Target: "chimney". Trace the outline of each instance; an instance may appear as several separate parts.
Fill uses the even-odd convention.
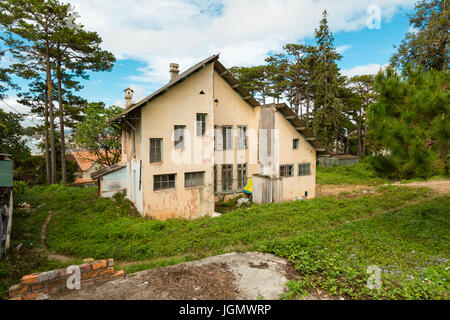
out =
[[[179,74],[179,64],[173,63],[171,63],[170,66],[170,81],[173,81]]]
[[[134,91],[130,88],[128,88],[124,90],[125,92],[125,104],[126,108],[129,108],[132,104],[132,100]]]

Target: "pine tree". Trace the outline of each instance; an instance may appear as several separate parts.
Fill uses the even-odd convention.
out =
[[[409,16],[410,20],[410,25],[413,29],[413,31],[408,32],[398,48],[396,53],[391,57],[391,64],[398,68],[404,68],[408,65],[414,68],[421,67],[427,70],[433,69],[447,71],[449,68],[449,36],[448,32],[450,25],[449,7],[448,0],[422,0],[417,2],[415,8],[416,10],[414,14]]]
[[[448,155],[450,151],[450,123],[447,118],[450,112],[449,92],[448,88],[449,76],[448,72],[415,70],[407,67],[400,76],[391,68],[377,75],[375,86],[377,97],[376,102],[368,109],[368,126],[370,133],[384,148],[388,156],[379,155],[374,161],[374,167],[394,178],[402,179],[417,176],[427,178],[433,173],[431,169],[436,159],[440,159],[443,163],[446,175],[448,174],[449,162]]]
[[[334,39],[332,34],[328,27],[327,12],[325,9],[319,28],[315,30],[316,46],[316,54],[314,74],[314,116],[313,125],[317,136],[325,143],[327,150],[335,140],[340,127],[340,123],[342,115],[342,102],[338,96],[339,87],[343,85],[345,78],[340,75],[337,63],[342,57],[336,50],[333,43]]]

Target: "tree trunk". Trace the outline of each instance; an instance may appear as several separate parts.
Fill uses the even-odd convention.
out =
[[[46,87],[45,92],[45,107],[44,114],[45,122],[44,126],[45,130],[45,158],[46,170],[47,184],[51,184],[51,166],[50,162],[49,145],[49,120],[48,109],[49,111],[48,104],[48,90]]]
[[[357,131],[358,135],[358,149],[357,153],[358,157],[361,157],[362,155],[363,150],[362,141],[362,130],[361,125],[362,124],[358,123],[358,127]]]
[[[53,86],[51,78],[51,72],[49,52],[49,47],[47,43],[46,62],[47,83],[48,93],[49,116],[50,120],[50,143],[51,165],[52,163],[51,170],[51,183],[56,185],[57,181],[56,170],[57,169],[56,158],[55,135],[54,121],[53,96]]]
[[[58,61],[57,82],[58,97],[59,111],[59,116],[60,138],[61,160],[62,182],[65,186],[67,183],[67,172],[66,165],[65,144],[64,121],[64,112],[62,94],[62,88],[61,61]]]

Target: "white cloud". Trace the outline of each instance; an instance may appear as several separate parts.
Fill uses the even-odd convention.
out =
[[[263,63],[268,51],[281,49],[281,45],[289,41],[294,42],[314,35],[314,29],[318,27],[322,11],[326,8],[329,14],[329,23],[333,32],[358,30],[366,27],[367,16],[366,8],[374,4],[380,6],[383,20],[388,21],[399,8],[411,8],[416,0],[349,0],[345,1],[323,0],[224,0],[217,1],[205,0],[131,0],[127,1],[111,0],[96,1],[88,0],[70,0],[81,16],[81,21],[87,29],[97,31],[104,40],[104,48],[114,53],[119,59],[132,58],[144,62],[147,66],[129,80],[136,82],[152,82],[163,83],[169,80],[168,66],[170,62],[178,62],[182,71],[210,55],[220,52],[222,60],[226,66],[239,65],[254,65]],[[341,50],[345,51],[349,47],[343,46]]]
[[[385,69],[388,65],[388,63],[387,63],[383,65],[377,64],[371,64],[360,66],[356,66],[350,69],[345,69],[341,70],[342,74],[348,77],[352,77],[357,75],[361,75],[376,74],[378,73],[380,69]]]
[[[10,112],[24,115],[23,121],[21,121],[22,126],[24,127],[40,125],[42,121],[34,115],[30,115],[30,108],[21,104],[20,105],[17,101],[17,97],[9,97],[3,100],[5,103],[2,102],[0,105],[0,109],[3,109],[4,112]]]
[[[352,45],[344,45],[336,47],[336,51],[340,54],[342,54],[346,51],[352,47]]]

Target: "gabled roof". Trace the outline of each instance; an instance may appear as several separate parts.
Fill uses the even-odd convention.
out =
[[[258,102],[245,88],[241,86],[237,79],[235,79],[231,72],[227,69],[218,61],[219,56],[218,54],[210,57],[198,63],[179,75],[171,81],[145,98],[129,107],[109,121],[110,122],[116,121],[128,113],[141,107],[163,94],[195,73],[201,70],[211,63],[214,63],[214,69],[224,80],[228,82],[237,93],[253,107],[259,106]]]
[[[81,171],[86,171],[90,169],[96,162],[97,161],[97,157],[95,154],[91,153],[88,151],[72,151],[72,155],[77,163]]]
[[[318,154],[322,154],[326,153],[326,149],[318,140],[312,131],[306,126],[306,122],[300,119],[288,105],[284,103],[280,104],[274,104],[275,108],[283,114],[283,115],[300,134],[308,141],[317,152]]]

